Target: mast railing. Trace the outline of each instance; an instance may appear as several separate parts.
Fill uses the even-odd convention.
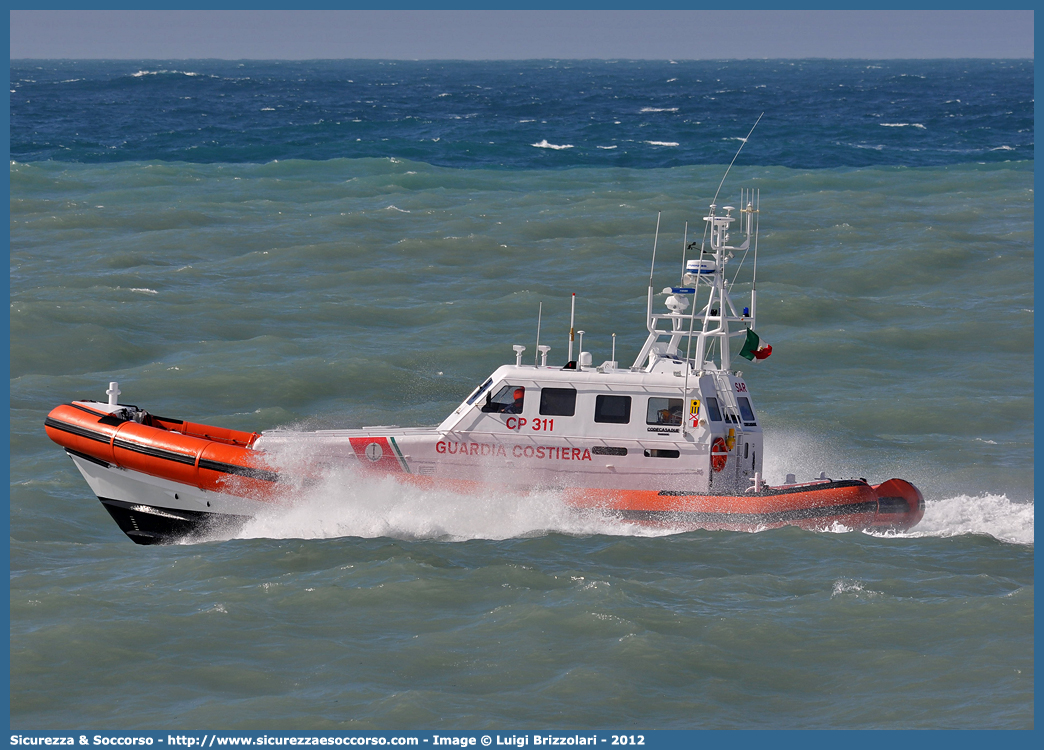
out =
[[[731,369],[731,339],[746,335],[746,329],[753,326],[756,302],[755,277],[752,281],[750,308],[742,315],[731,295],[752,245],[754,250],[754,268],[756,273],[759,201],[759,190],[745,189],[740,192],[740,211],[724,205],[724,214],[717,214],[718,207],[713,203],[704,219],[706,229],[694,267],[690,271],[684,259],[688,252],[687,225],[683,245],[683,271],[680,286],[666,288],[668,312],[653,313],[653,267],[648,290],[646,325],[649,335],[631,369],[642,369],[655,360],[653,355],[670,357],[687,362],[692,370],[711,368],[726,370]],[[726,266],[736,253],[743,253],[731,282],[726,277]],[[735,226],[743,241],[735,245],[730,244],[729,229]],[[659,232],[658,220],[654,248],[654,254]],[[704,300],[699,299],[706,288]]]

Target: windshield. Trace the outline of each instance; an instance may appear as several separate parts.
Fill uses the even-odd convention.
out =
[[[466,403],[469,405],[473,404],[490,386],[493,383],[492,378],[488,378],[482,385],[477,388],[467,400]]]
[[[525,387],[519,386],[505,385],[481,407],[481,411],[489,413],[521,414],[524,406]]]

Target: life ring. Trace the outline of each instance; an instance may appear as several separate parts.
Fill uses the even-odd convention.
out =
[[[724,438],[718,437],[712,443],[710,454],[712,469],[716,472],[721,472],[725,468],[728,457],[728,448]]]

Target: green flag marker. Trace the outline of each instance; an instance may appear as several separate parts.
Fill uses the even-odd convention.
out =
[[[760,338],[752,329],[748,329],[745,342],[739,353],[740,356],[752,361],[765,359],[772,354],[772,346],[767,344],[762,345]]]

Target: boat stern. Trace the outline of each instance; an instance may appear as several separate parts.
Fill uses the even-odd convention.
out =
[[[922,493],[912,484],[905,480],[893,478],[872,487],[878,497],[878,510],[872,528],[879,530],[905,531],[918,524],[924,515],[925,505]]]

